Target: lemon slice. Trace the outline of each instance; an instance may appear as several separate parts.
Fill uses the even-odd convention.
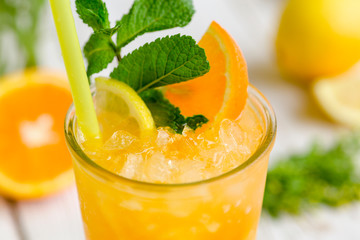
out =
[[[345,73],[337,76],[336,77],[319,79],[313,83],[312,87],[312,91],[315,98],[321,107],[329,117],[335,121],[348,126],[358,128],[360,127],[360,96],[359,92],[360,86],[360,64],[357,64],[351,69]]]
[[[149,110],[146,105],[136,92],[130,87],[124,83],[113,79],[100,77],[95,80],[96,91],[95,98],[95,104],[103,139],[105,140],[112,136],[113,133],[120,130],[125,130],[138,137],[150,136],[155,130],[155,124],[150,111]]]

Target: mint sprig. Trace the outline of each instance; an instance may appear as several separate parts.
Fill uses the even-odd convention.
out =
[[[165,127],[167,126],[171,128],[177,133],[181,134],[183,131],[186,125],[194,130],[208,122],[208,119],[201,115],[195,115],[191,117],[185,117],[180,113],[180,109],[171,104],[164,96],[160,90],[154,89],[150,89],[140,93],[140,95],[144,101],[151,112],[154,120],[158,128],[159,127]]]
[[[209,65],[204,50],[197,45],[195,41],[189,36],[174,35],[170,37],[160,38],[149,44],[146,44],[123,58],[119,64],[110,75],[112,78],[117,79],[126,83],[139,93],[149,88],[154,88],[190,80],[196,77],[203,75],[209,71]]]
[[[191,0],[141,0],[135,0],[133,5],[128,14],[123,16],[119,23],[121,27],[118,32],[117,37],[117,44],[120,48],[126,45],[137,37],[145,33],[177,27],[181,27],[185,26],[190,22],[195,11]]]
[[[181,133],[186,124],[194,130],[208,121],[203,115],[197,115],[190,117],[185,117],[180,113],[180,109],[174,106],[155,88],[190,80],[203,75],[209,71],[210,67],[204,51],[190,36],[181,36],[180,34],[155,40],[154,42],[148,43],[122,58],[121,53],[122,48],[137,37],[147,32],[185,26],[190,22],[194,12],[192,0],[136,0],[129,12],[118,21],[115,26],[111,27],[108,18],[108,13],[105,3],[101,0],[76,0],[77,11],[84,23],[91,27],[94,31],[84,48],[84,54],[88,61],[87,73],[88,77],[105,69],[116,57],[118,61],[118,65],[109,76],[113,78],[126,83],[141,95],[152,113],[157,126],[170,126],[176,133]],[[116,35],[116,44],[112,39]]]
[[[191,0],[135,0],[133,5],[128,14],[124,15],[114,28],[110,27],[106,5],[102,0],[75,0],[77,12],[84,23],[93,29],[95,33],[99,31],[108,35],[107,41],[113,48],[114,54],[120,62],[121,57],[120,54],[122,48],[137,37],[147,32],[150,32],[178,27],[186,26],[191,20],[194,10],[193,5]],[[86,57],[90,66],[87,71],[89,77],[93,74],[105,69],[112,60],[109,56],[105,58]],[[112,38],[116,34],[117,43],[115,44]],[[90,43],[88,45],[94,46],[94,44]]]

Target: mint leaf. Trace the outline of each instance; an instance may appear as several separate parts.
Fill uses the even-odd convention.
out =
[[[177,134],[182,134],[184,127],[187,125],[194,130],[208,122],[208,119],[202,115],[196,115],[192,117],[188,117],[186,118],[180,113],[180,109],[171,104],[164,96],[160,90],[154,89],[150,89],[140,93],[140,95],[144,101],[151,112],[157,127],[165,127],[167,126],[173,129]]]
[[[121,26],[118,32],[117,39],[117,45],[120,49],[138,36],[147,32],[151,32],[170,28],[186,26],[191,20],[194,10],[193,5],[191,0],[135,0],[133,5],[128,14],[124,15],[119,22]]]
[[[185,117],[180,114],[180,109],[172,105],[163,95],[159,90],[154,89],[150,89],[141,93],[140,95],[147,106],[151,112],[154,120],[158,128],[159,127],[163,127],[168,126],[174,130],[177,133],[181,134],[183,130],[185,122]]]
[[[83,21],[86,24],[90,27],[95,31],[102,30],[100,29],[110,28],[110,23],[108,17],[108,12],[106,6],[104,2],[100,0],[76,0],[75,2],[76,4],[77,12],[79,16]]]
[[[87,75],[90,76],[95,73],[99,72],[107,67],[109,63],[111,63],[116,55],[111,37],[109,35],[100,32],[92,34],[89,40],[86,44],[84,48],[84,54],[88,61]]]
[[[205,54],[205,51],[197,45],[195,41],[189,36],[181,36],[180,34],[170,37],[160,38],[149,44],[146,44],[130,54],[126,55],[110,75],[113,78],[124,82],[130,86],[136,91],[141,92],[149,88],[153,88],[185,81],[201,76],[208,72],[210,67]]]

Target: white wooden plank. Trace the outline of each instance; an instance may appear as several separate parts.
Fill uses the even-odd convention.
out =
[[[12,208],[11,204],[8,203],[5,199],[1,198],[0,199],[0,239],[9,240],[20,240],[20,238],[13,212],[11,208]]]
[[[284,239],[301,240],[305,239],[308,240],[336,240],[341,239],[352,240],[356,240],[360,239],[360,203],[354,204],[335,209],[325,207],[309,212],[297,217],[285,215],[277,219],[273,219],[265,214],[263,215],[259,226],[258,237],[259,240],[265,239],[269,240],[274,239],[280,240]]]
[[[73,187],[55,196],[44,199],[33,201],[19,202],[17,205],[19,220],[22,230],[27,240],[80,240],[84,239],[79,207],[75,187]]]

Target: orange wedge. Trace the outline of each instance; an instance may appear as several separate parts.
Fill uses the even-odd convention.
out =
[[[204,49],[210,64],[210,72],[199,78],[186,82],[176,84],[166,87],[165,91],[165,95],[174,105],[179,107],[185,116],[191,116],[197,114],[201,114],[205,116],[212,122],[220,122],[223,118],[232,119],[236,119],[240,114],[246,104],[248,81],[247,66],[245,60],[241,51],[234,39],[216,22],[212,22],[209,28],[198,44]]]
[[[41,197],[55,192],[73,183],[72,162],[66,147],[63,131],[63,122],[66,112],[72,101],[71,94],[66,79],[62,74],[36,69],[31,69],[21,73],[11,74],[0,79],[0,194],[13,199],[25,199]]]

